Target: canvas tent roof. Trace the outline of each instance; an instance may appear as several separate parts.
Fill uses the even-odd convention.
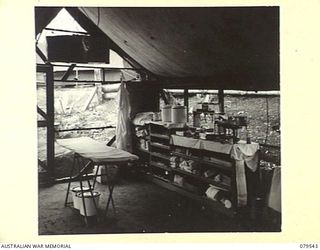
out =
[[[196,88],[216,88],[246,90],[279,90],[279,7],[227,7],[193,8],[110,8],[84,7],[69,9],[70,13],[78,21],[81,26],[85,25],[101,32],[116,46],[119,54],[138,64],[159,78],[166,86]],[[38,10],[39,17],[36,18],[37,31],[46,26],[46,21]],[[51,14],[45,15],[50,17],[57,9],[53,8]],[[49,8],[43,8],[43,12],[50,12]]]

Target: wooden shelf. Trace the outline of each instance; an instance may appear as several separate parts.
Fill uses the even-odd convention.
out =
[[[151,152],[150,151],[150,155],[152,155],[152,156],[160,158],[165,160],[170,161],[170,156],[167,156],[159,153]]]
[[[192,160],[197,161],[201,161],[201,160],[200,158],[196,156],[192,156],[186,155],[185,154],[173,151],[172,150],[171,154],[181,157]]]
[[[163,181],[161,177],[161,179],[151,175],[145,175],[146,179],[153,182],[154,183],[169,190],[179,193],[179,194],[192,199],[202,204],[203,205],[210,207],[216,211],[229,217],[234,217],[236,214],[234,207],[229,209],[224,207],[224,205],[219,202],[210,199],[205,196],[202,196],[191,192],[186,190],[182,187],[178,185],[171,182],[166,181],[168,180]]]
[[[210,184],[226,191],[230,193],[232,197],[236,194],[236,190],[232,190],[234,186],[226,183],[216,182],[213,178],[209,178],[188,172],[179,168],[170,168],[170,159],[171,155],[177,156],[183,158],[193,160],[201,165],[203,172],[209,168],[215,169],[218,173],[227,175],[232,178],[234,177],[234,165],[232,159],[227,158],[226,160],[212,157],[204,159],[203,157],[204,153],[199,152],[198,156],[187,155],[183,153],[173,152],[171,151],[176,147],[173,145],[169,145],[172,132],[170,129],[165,127],[160,124],[150,124],[149,129],[149,151],[138,149],[141,151],[150,155],[148,172],[142,175],[147,179],[158,185],[184,196],[192,199],[200,204],[230,217],[234,217],[237,213],[238,209],[234,203],[235,206],[229,209],[224,206],[221,202],[210,199],[203,193],[201,188],[201,193],[194,191],[188,189],[188,186],[180,186],[173,182],[172,178],[174,174],[178,174],[195,182],[199,182],[199,187],[204,187]],[[161,174],[167,171],[168,176],[162,176]],[[153,127],[153,125],[159,126],[162,128]],[[160,176],[156,174],[160,172]],[[164,163],[160,163],[161,160]]]
[[[150,135],[147,135],[143,136],[136,136],[134,137],[138,140],[142,139],[146,140],[150,140]]]
[[[141,148],[137,148],[139,151],[145,153],[149,154],[150,152],[148,150]]]
[[[180,173],[184,175],[190,176],[195,179],[200,181],[205,182],[209,184],[215,185],[215,186],[223,189],[227,191],[231,191],[231,187],[228,185],[214,181],[213,179],[208,178],[193,174],[183,170],[176,168],[175,168],[171,170],[174,170],[172,171]]]
[[[201,162],[206,165],[210,165],[224,170],[231,171],[233,166],[234,165],[230,162],[225,161],[214,158],[215,159],[207,160],[201,159]]]
[[[160,148],[168,150],[170,150],[170,146],[158,143],[151,142],[150,145],[151,146]]]
[[[193,112],[195,113],[202,113],[217,114],[221,114],[219,113],[218,113],[213,110],[206,110],[198,109]]]
[[[155,178],[164,182],[168,183],[171,182],[167,179],[163,177],[156,175],[151,175],[152,178]]]
[[[150,161],[150,165],[155,167],[160,168],[167,171],[173,171],[171,170],[173,169],[168,167],[153,161]]]
[[[200,163],[207,165],[213,166],[220,169],[227,171],[231,171],[233,166],[231,162],[223,161],[218,159],[212,160],[204,160],[198,157],[194,156],[189,156],[182,153],[180,153],[172,151],[171,153],[174,155],[184,158],[192,160],[197,161]]]
[[[241,128],[246,126],[247,125],[243,125],[230,123],[227,121],[216,121],[217,124],[225,127],[226,128],[237,129],[241,129]]]
[[[167,135],[155,133],[150,133],[151,138],[152,137],[155,137],[163,139],[168,139],[169,141],[170,137]]]

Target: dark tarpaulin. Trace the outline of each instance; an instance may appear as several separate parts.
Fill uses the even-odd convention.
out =
[[[201,8],[85,8],[79,9],[126,53],[146,69],[165,80],[167,85],[178,86],[210,87],[215,88],[251,90],[279,90],[279,7],[223,7]]]
[[[39,34],[51,21],[59,12],[61,9],[61,7],[35,7],[35,35]]]
[[[217,7],[195,8],[134,8],[130,7],[122,8],[80,7],[78,11],[69,11],[77,21],[82,19],[81,27],[86,23],[105,34],[115,44],[117,53],[141,66],[156,76],[165,87],[228,89],[249,90],[279,90],[279,7]],[[44,27],[45,21],[40,19],[36,27]],[[50,18],[56,10],[47,13]],[[43,18],[46,8],[40,12]]]

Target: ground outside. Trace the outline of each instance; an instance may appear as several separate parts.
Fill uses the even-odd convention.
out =
[[[174,233],[185,232],[263,232],[280,231],[280,227],[270,222],[264,221],[253,221],[246,218],[234,219],[225,216],[201,205],[190,199],[145,180],[141,176],[136,173],[122,173],[116,184],[113,195],[117,212],[115,214],[111,206],[106,216],[104,217],[108,194],[107,185],[97,183],[96,188],[101,194],[99,204],[99,214],[98,218],[92,217],[89,221],[89,226],[85,225],[83,217],[79,214],[78,210],[64,206],[65,195],[67,188],[67,184],[59,184],[48,187],[39,188],[39,235],[91,234],[128,233],[153,233],[170,232]],[[74,187],[78,183],[73,183]]]

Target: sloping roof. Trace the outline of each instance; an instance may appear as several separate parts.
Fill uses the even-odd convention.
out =
[[[201,8],[110,8],[84,7],[77,15],[81,14],[86,17],[87,21],[93,23],[117,45],[124,55],[128,56],[162,80],[165,85],[179,87],[236,89],[241,90],[279,90],[279,7],[223,7]]]

